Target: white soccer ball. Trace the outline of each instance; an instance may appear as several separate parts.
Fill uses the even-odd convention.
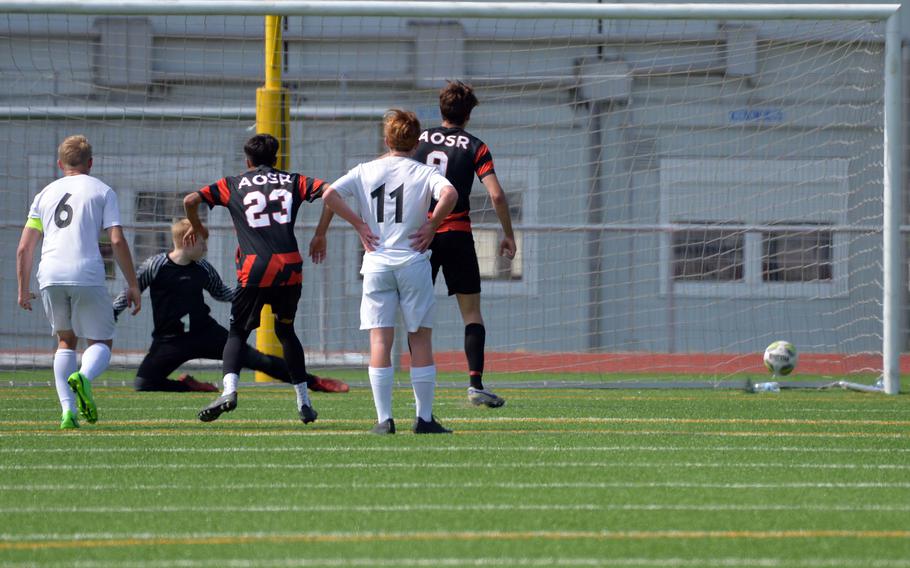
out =
[[[772,343],[766,348],[763,357],[765,367],[772,373],[777,376],[784,376],[789,374],[795,369],[798,359],[797,351],[794,345],[787,341],[780,340]]]

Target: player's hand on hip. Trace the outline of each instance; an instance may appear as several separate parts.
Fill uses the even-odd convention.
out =
[[[141,308],[141,293],[138,287],[129,287],[126,292],[127,306],[132,308],[131,312],[132,316],[138,314]]]
[[[514,259],[517,251],[517,247],[514,238],[504,237],[501,242],[499,248],[499,253],[500,255],[510,259]]]
[[[379,237],[372,233],[367,223],[363,223],[355,228],[366,251],[373,252],[379,244]]]
[[[20,293],[18,297],[18,303],[21,308],[28,311],[32,311],[31,301],[37,298],[36,294],[30,292]]]
[[[419,228],[417,232],[408,236],[411,240],[411,245],[414,250],[418,252],[425,252],[432,242],[436,232],[436,227],[428,221]]]
[[[327,240],[325,236],[319,235],[315,235],[311,240],[309,244],[309,256],[314,264],[319,264],[326,258],[327,244]]]

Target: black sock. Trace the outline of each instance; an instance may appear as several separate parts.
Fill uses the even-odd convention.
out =
[[[468,363],[470,384],[472,388],[483,389],[482,377],[484,368],[485,328],[483,324],[473,323],[465,326],[465,340],[464,347]]]
[[[291,383],[289,372],[285,360],[277,356],[264,354],[246,344],[243,353],[243,367],[262,372],[280,381],[287,383]]]
[[[251,332],[242,328],[231,326],[231,328],[224,348],[222,357],[223,361],[222,365],[224,374],[239,374],[242,368],[243,349]]]
[[[303,348],[294,330],[292,323],[286,323],[277,321],[275,325],[276,334],[282,346],[284,354],[284,358],[290,375],[290,383],[295,384],[303,382],[309,384],[314,380],[314,376],[309,374],[306,369],[305,356]]]

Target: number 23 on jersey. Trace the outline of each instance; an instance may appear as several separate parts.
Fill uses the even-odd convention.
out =
[[[288,190],[279,188],[271,191],[267,196],[262,192],[256,190],[246,194],[243,199],[243,203],[246,208],[245,214],[248,225],[253,228],[258,228],[269,226],[273,221],[277,224],[287,224],[290,220],[290,214],[293,201],[293,196]],[[280,202],[280,211],[269,213],[265,211],[269,202]]]

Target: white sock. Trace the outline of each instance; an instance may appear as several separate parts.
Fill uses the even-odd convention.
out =
[[[425,421],[432,421],[432,410],[435,391],[436,373],[436,368],[434,364],[426,367],[411,367],[411,380],[416,402],[416,415]]]
[[[369,367],[368,372],[377,414],[378,422],[382,422],[392,418],[392,397],[394,382],[394,370],[392,367],[380,368]]]
[[[82,358],[80,372],[87,380],[92,381],[107,369],[111,359],[111,350],[105,343],[95,343],[88,346],[83,353]]]
[[[298,408],[299,408],[305,405],[308,406],[312,406],[309,396],[308,391],[308,387],[306,382],[304,382],[293,385],[296,392],[297,400],[297,404]]]
[[[53,363],[56,390],[63,411],[69,411],[76,413],[75,394],[70,388],[67,381],[68,377],[77,370],[76,357],[75,351],[70,349],[58,349],[55,353]]]
[[[237,384],[239,379],[239,375],[235,373],[226,373],[223,378],[223,390],[222,395],[226,395],[237,392]]]

